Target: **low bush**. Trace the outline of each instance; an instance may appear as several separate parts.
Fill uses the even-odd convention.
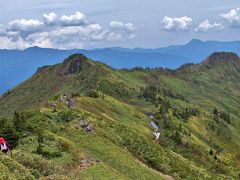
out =
[[[21,164],[28,168],[35,177],[35,178],[39,178],[42,176],[46,176],[53,175],[53,174],[61,172],[61,168],[52,161],[44,158],[39,155],[31,153],[31,154],[24,152],[20,150],[17,150],[13,152],[13,156],[16,161]]]
[[[29,170],[25,167],[4,154],[0,153],[0,163],[2,167],[7,171],[5,171],[6,175],[5,176],[9,175],[9,177],[15,177],[13,178],[5,178],[10,180],[14,179],[21,180],[31,180],[35,179]],[[1,172],[1,176],[2,178],[2,174]]]
[[[75,113],[69,110],[65,110],[67,111],[62,111],[57,114],[56,120],[59,122],[69,122],[73,120],[74,120],[75,117],[77,117]]]

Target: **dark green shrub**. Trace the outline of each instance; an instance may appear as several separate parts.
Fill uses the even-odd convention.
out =
[[[58,113],[56,118],[58,122],[69,122],[73,120],[76,116],[75,115],[72,111],[62,111]]]
[[[19,133],[15,130],[14,126],[13,121],[12,119],[7,119],[4,118],[0,119],[1,128],[0,129],[0,136],[5,138],[7,140],[11,147],[12,148],[16,147],[18,144],[19,137]]]
[[[91,91],[88,91],[86,95],[89,97],[93,98],[97,98],[100,97],[99,93],[98,92],[94,90],[89,90]]]
[[[211,149],[210,148],[209,154],[212,155],[214,154],[213,150]]]

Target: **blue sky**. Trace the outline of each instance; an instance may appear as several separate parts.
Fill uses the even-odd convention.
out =
[[[0,49],[22,49],[34,46],[46,47],[63,49],[80,48],[96,48],[116,46],[129,47],[137,47],[152,48],[165,46],[175,44],[184,44],[194,38],[205,40],[214,40],[225,41],[240,40],[239,34],[240,26],[240,0],[204,0],[200,1],[184,0],[170,0],[166,1],[158,0],[123,0],[119,1],[115,0],[44,0],[40,1],[26,0],[12,0],[10,1],[1,1],[0,4],[1,9],[0,14]]]

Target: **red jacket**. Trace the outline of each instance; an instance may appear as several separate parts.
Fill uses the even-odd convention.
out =
[[[7,148],[5,149],[1,149],[2,152],[7,153],[10,149],[10,147],[8,143],[4,138],[0,138],[0,143],[1,145],[5,144]],[[1,146],[1,148],[2,148],[2,147]]]
[[[4,138],[0,137],[0,144],[7,142],[6,141]]]

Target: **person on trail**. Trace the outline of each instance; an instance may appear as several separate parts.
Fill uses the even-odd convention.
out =
[[[155,137],[155,141],[158,141],[160,138],[160,131],[156,131],[158,132],[153,132],[153,133]]]
[[[10,151],[10,147],[9,144],[4,138],[0,137],[0,148],[2,152],[6,154]]]

